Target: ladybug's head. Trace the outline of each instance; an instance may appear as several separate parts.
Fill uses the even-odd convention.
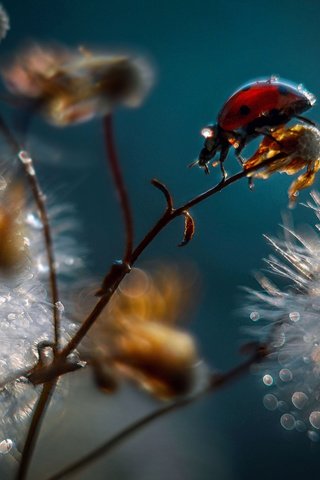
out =
[[[201,151],[199,156],[198,163],[200,167],[205,167],[210,160],[214,157],[216,153],[219,149],[221,145],[221,141],[219,133],[219,129],[218,125],[212,125],[205,127],[201,130],[201,134],[205,139],[204,147]]]

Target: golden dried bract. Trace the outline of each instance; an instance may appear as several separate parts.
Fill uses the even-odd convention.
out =
[[[267,165],[260,170],[249,174],[248,176],[265,179],[275,172],[285,173],[289,175],[293,175],[306,167],[306,170],[291,185],[288,193],[290,201],[290,205],[293,206],[299,191],[312,185],[315,179],[316,174],[320,168],[320,131],[314,126],[302,124],[298,124],[291,127],[281,127],[271,132],[272,138],[269,136],[264,137],[257,150],[251,158],[245,162],[244,168],[249,169],[257,166],[266,161],[270,160]]]
[[[174,269],[166,268],[160,268],[156,273],[150,274],[140,269],[133,269],[119,288],[106,311],[102,313],[92,330],[91,337],[92,344],[87,348],[91,356],[95,356],[99,362],[104,361],[122,375],[132,380],[157,397],[163,399],[171,398],[186,393],[192,389],[195,379],[195,367],[199,360],[195,341],[190,334],[177,328],[176,324],[180,315],[190,307],[191,289],[182,278]]]
[[[152,70],[144,59],[123,55],[102,54],[88,52],[82,48],[75,52],[64,48],[33,45],[16,57],[15,61],[4,68],[2,74],[6,85],[12,94],[36,102],[37,107],[50,123],[60,126],[64,126],[84,122],[98,116],[103,116],[109,113],[118,105],[123,105],[131,107],[139,106],[149,90],[152,82]]]
[[[141,384],[144,388],[160,398],[170,398],[188,392],[192,386],[194,369],[197,359],[196,347],[193,338],[188,333],[180,331],[170,326],[154,322],[128,323],[126,329],[116,337],[113,347],[113,357],[118,368],[126,375]]]
[[[22,265],[26,259],[27,248],[24,240],[23,231],[23,227],[19,218],[20,211],[24,204],[24,192],[22,186],[16,184],[15,186],[7,187],[4,197],[0,202],[0,269],[2,272],[9,273]]]

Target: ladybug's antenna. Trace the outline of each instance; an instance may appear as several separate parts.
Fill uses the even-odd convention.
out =
[[[188,167],[189,168],[191,168],[197,165],[199,165],[199,159],[196,159],[196,160],[189,164]]]
[[[188,168],[191,168],[197,165],[199,165],[199,160],[198,158],[197,160],[196,160],[188,165]],[[206,174],[210,174],[210,173],[207,163],[203,165],[200,165],[202,169],[203,168],[204,169]]]

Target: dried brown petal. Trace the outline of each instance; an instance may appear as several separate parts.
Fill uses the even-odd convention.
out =
[[[188,244],[190,242],[194,235],[195,231],[195,223],[193,218],[189,212],[188,211],[184,211],[183,213],[185,220],[184,234],[183,241],[177,246],[184,246]]]
[[[158,323],[145,323],[134,325],[118,339],[114,356],[117,365],[123,373],[141,385],[159,398],[168,398],[186,393],[192,386],[194,378],[193,373],[197,357],[196,347],[193,339],[189,334]]]
[[[320,169],[320,131],[315,126],[298,124],[291,127],[281,127],[272,131],[271,134],[273,138],[267,137],[263,139],[254,155],[243,165],[246,170],[257,167],[267,160],[271,160],[267,165],[259,170],[250,173],[248,176],[265,179],[275,172],[285,173],[291,175],[296,173],[306,167],[307,171],[296,179],[290,187],[289,192],[290,204],[292,206],[300,190],[308,187],[312,185],[314,181],[316,172]]]

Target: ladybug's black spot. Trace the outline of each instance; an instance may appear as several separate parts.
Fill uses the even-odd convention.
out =
[[[280,94],[285,96],[289,94],[289,91],[287,87],[283,85],[279,85],[278,87],[278,91]]]
[[[247,116],[250,112],[251,111],[250,107],[246,105],[242,105],[239,110],[239,113],[244,116]]]

